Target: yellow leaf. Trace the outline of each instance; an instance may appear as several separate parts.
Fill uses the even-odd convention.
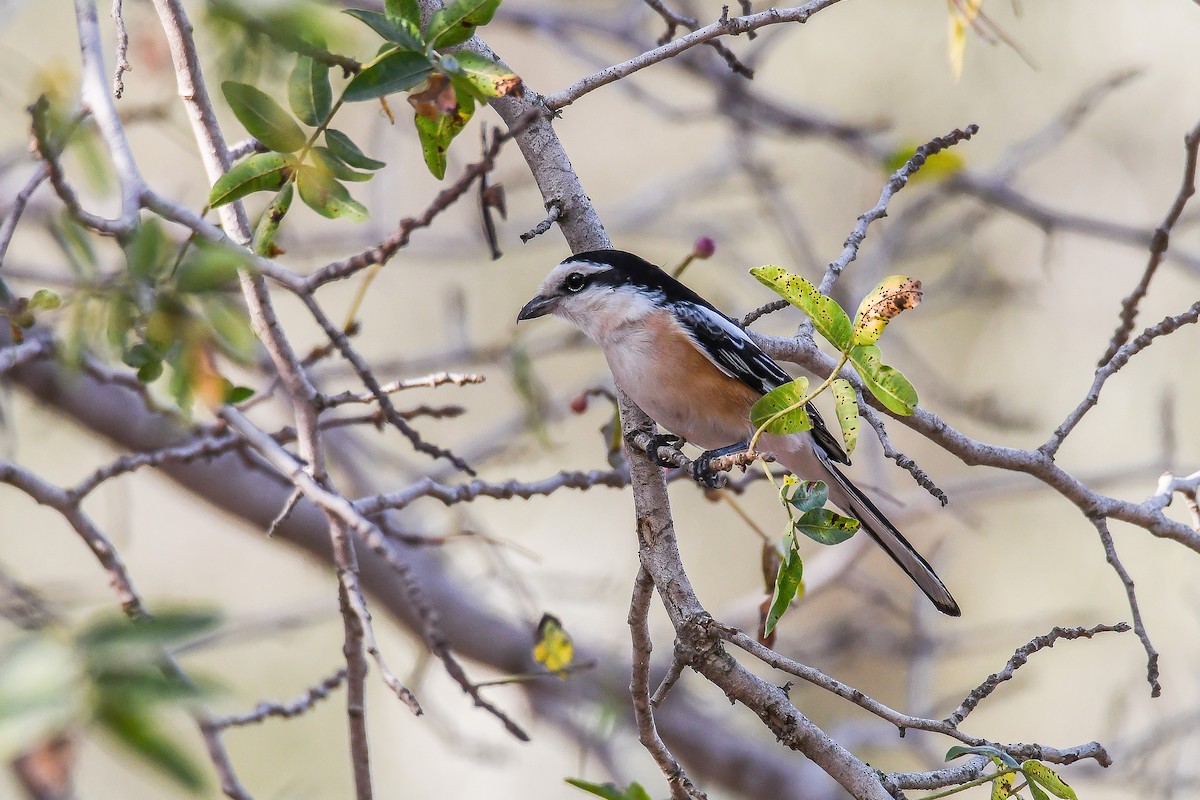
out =
[[[551,614],[545,613],[538,625],[538,640],[533,650],[534,658],[552,672],[560,672],[570,665],[573,659],[573,644],[570,636],[562,626],[560,620]]]
[[[972,23],[979,13],[983,0],[948,0],[949,12],[948,23],[949,27],[948,46],[948,56],[951,74],[956,83],[961,77],[966,40],[966,30]]]
[[[1015,777],[1015,773],[1009,772],[997,776],[992,782],[991,800],[1007,800],[1011,795]]]
[[[914,308],[921,302],[923,295],[920,281],[904,275],[893,275],[884,279],[863,299],[856,313],[851,340],[854,345],[869,345],[877,341],[888,323],[903,311]]]
[[[944,150],[927,157],[920,169],[909,177],[909,183],[948,177],[961,171],[965,166],[965,159],[953,150]],[[905,140],[887,158],[883,165],[885,172],[889,175],[904,166],[923,142],[912,140]]]

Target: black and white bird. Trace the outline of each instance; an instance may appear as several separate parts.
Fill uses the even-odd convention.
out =
[[[792,380],[790,376],[751,340],[737,323],[664,271],[635,255],[617,250],[599,250],[575,254],[552,269],[535,296],[519,311],[517,322],[553,313],[576,326],[601,347],[617,386],[662,427],[685,440],[710,451],[744,444],[755,430],[749,420],[750,407],[767,392]],[[808,432],[780,436],[764,435],[760,449],[776,454],[779,463],[802,479],[825,481],[831,501],[845,513],[851,514],[943,613],[958,617],[960,608],[932,568],[877,507],[834,465],[851,463],[839,443],[810,404],[808,411],[814,427]]]

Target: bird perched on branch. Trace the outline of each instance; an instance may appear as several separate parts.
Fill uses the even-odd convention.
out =
[[[751,340],[739,325],[670,275],[636,255],[616,250],[599,250],[575,254],[552,269],[535,296],[519,312],[517,322],[552,314],[574,324],[601,347],[617,386],[662,427],[707,451],[694,462],[696,480],[706,480],[706,466],[714,456],[746,448],[754,429],[750,421],[750,408],[767,392],[792,380],[790,376]],[[781,464],[800,478],[825,481],[833,504],[858,519],[861,525],[943,613],[958,617],[960,608],[932,568],[876,506],[834,463],[849,464],[849,458],[813,407],[808,408],[813,428],[803,433],[762,436],[762,450],[774,453]]]

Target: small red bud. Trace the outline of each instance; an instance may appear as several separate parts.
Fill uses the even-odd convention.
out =
[[[570,400],[570,408],[573,413],[580,414],[586,412],[588,405],[588,397],[587,393],[581,393]]]
[[[697,258],[702,259],[706,259],[710,257],[715,253],[716,245],[715,241],[711,237],[705,236],[701,236],[696,239],[693,247],[693,255]]]

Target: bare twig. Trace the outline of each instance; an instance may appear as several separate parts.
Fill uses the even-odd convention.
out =
[[[107,574],[124,612],[134,620],[144,616],[147,612],[142,600],[136,590],[120,556],[106,535],[79,506],[75,500],[68,492],[47,482],[26,469],[6,461],[0,461],[0,483],[6,483],[20,490],[40,504],[54,509],[68,522],[92,552]]]
[[[1161,693],[1161,686],[1159,682],[1158,652],[1151,642],[1142,617],[1136,595],[1134,581],[1119,558],[1106,519],[1099,517],[1092,517],[1091,519],[1101,539],[1108,562],[1116,572],[1125,589],[1133,621],[1133,628],[1147,653],[1147,680],[1151,688],[1151,697],[1158,697]]]
[[[36,169],[23,188],[16,194],[8,211],[0,225],[0,268],[4,265],[6,254],[20,219],[30,198],[37,189],[50,176],[50,169],[46,163],[42,163]]]
[[[725,16],[718,21],[619,64],[611,66],[581,80],[566,89],[544,98],[545,107],[551,110],[558,110],[576,101],[587,93],[621,79],[637,71],[669,59],[697,45],[706,43],[719,37],[747,33],[768,25],[786,23],[804,23],[816,13],[834,4],[839,0],[811,0],[797,7],[783,9],[773,8],[754,14],[738,17]]]
[[[671,791],[672,800],[704,799],[706,795],[696,789],[680,765],[660,737],[656,727],[649,692],[649,672],[652,647],[648,625],[648,615],[655,585],[644,566],[639,569],[635,582],[628,617],[632,643],[632,673],[630,690],[639,740],[651,755],[665,776]]]
[[[1190,198],[1194,196],[1198,155],[1200,148],[1200,122],[1185,135],[1185,164],[1180,188],[1165,217],[1156,229],[1151,243],[1149,260],[1138,283],[1130,294],[1122,302],[1119,324],[1104,355],[1100,359],[1097,366],[1102,367],[1108,363],[1127,342],[1134,328],[1140,303],[1147,293],[1150,282],[1162,261],[1169,246],[1170,234]]]
[[[700,26],[697,19],[680,14],[670,9],[663,0],[643,0],[647,5],[662,17],[667,24],[667,31],[659,38],[657,45],[666,45],[674,37],[676,29],[681,25],[691,31],[697,30]],[[740,61],[737,57],[728,47],[718,40],[713,39],[705,43],[710,46],[720,55],[732,72],[748,79],[754,77],[754,70]],[[743,5],[744,15],[748,15],[751,11]],[[751,31],[748,36],[752,37],[756,34]]]
[[[1182,313],[1166,318],[1154,326],[1148,328],[1132,341],[1123,345],[1096,370],[1093,382],[1084,398],[1056,429],[1048,440],[1038,448],[1040,452],[1052,460],[1066,438],[1098,402],[1101,390],[1109,378],[1122,368],[1131,358],[1149,346],[1155,339],[1172,333],[1184,325],[1195,324],[1200,318],[1200,300]]]
[[[326,283],[347,277],[369,266],[386,263],[402,248],[406,245],[414,231],[431,225],[438,215],[467,193],[473,183],[492,169],[503,144],[527,129],[539,117],[535,111],[525,112],[517,121],[511,123],[507,131],[495,133],[490,144],[481,160],[467,166],[457,180],[440,192],[420,216],[405,218],[401,220],[395,233],[370,249],[344,260],[326,265],[307,276],[300,287],[303,292],[310,293]]]
[[[260,723],[271,717],[289,719],[305,713],[327,697],[347,680],[346,668],[341,668],[294,700],[283,702],[261,702],[251,711],[236,715],[214,718],[211,723],[216,727],[223,728],[234,727]]]
[[[1088,628],[1079,627],[1069,628],[1055,627],[1046,634],[1035,638],[1018,648],[1002,670],[989,676],[984,682],[970,692],[955,711],[946,718],[947,722],[956,726],[962,722],[981,701],[987,697],[1003,682],[1011,679],[1017,670],[1026,663],[1031,655],[1043,649],[1051,647],[1060,640],[1090,639],[1098,633],[1105,632],[1123,633],[1130,630],[1130,626],[1124,622],[1113,625],[1102,624]]]
[[[942,507],[948,506],[949,498],[943,490],[936,485],[928,474],[916,464],[914,460],[895,448],[879,414],[875,409],[867,405],[860,394],[859,401],[860,415],[867,420],[876,434],[882,446],[884,455],[910,474],[918,485],[939,501]]]
[[[818,288],[822,294],[828,294],[841,273],[857,256],[859,248],[866,236],[869,224],[887,215],[887,207],[893,196],[907,185],[908,179],[923,166],[927,159],[946,149],[971,138],[979,129],[978,125],[972,124],[963,129],[956,129],[942,137],[937,137],[918,147],[906,163],[892,174],[885,185],[875,206],[859,216],[855,227],[847,238],[842,252],[839,257],[829,264]]]
[[[122,11],[123,0],[114,0],[111,13],[116,28],[117,42],[115,52],[115,64],[113,78],[113,96],[117,99],[121,99],[125,89],[123,79],[124,73],[132,69],[128,59],[129,38]]]
[[[584,490],[599,486],[622,488],[628,484],[628,472],[621,469],[582,472],[564,471],[541,481],[525,482],[514,480],[493,483],[480,480],[454,485],[441,484],[431,478],[423,478],[401,490],[357,501],[354,506],[363,516],[373,516],[386,510],[404,508],[420,498],[432,497],[447,505],[472,501],[482,496],[496,499],[529,498],[548,495],[564,488]]]
[[[388,395],[415,388],[432,388],[448,384],[459,386],[484,383],[486,379],[483,375],[471,373],[454,373],[443,371],[418,378],[402,379],[379,385],[381,393]],[[375,395],[369,392],[353,392],[348,391],[335,395],[321,396],[319,403],[324,409],[350,403],[371,403],[375,401]]]
[[[521,234],[519,238],[523,243],[527,243],[538,236],[548,231],[559,218],[562,212],[562,203],[556,199],[553,199],[547,203],[547,216],[530,230]]]

